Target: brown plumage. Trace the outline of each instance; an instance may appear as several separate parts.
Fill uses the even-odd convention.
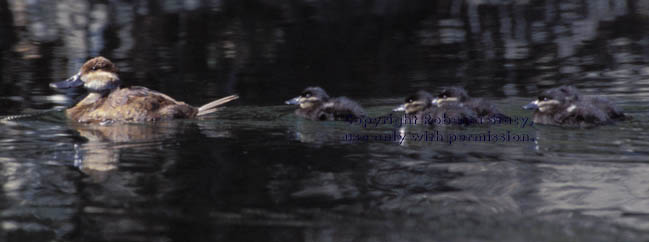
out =
[[[66,116],[70,119],[80,122],[99,122],[108,121],[143,122],[174,119],[193,118],[217,111],[219,106],[239,98],[236,94],[219,99],[197,108],[174,99],[162,93],[141,87],[120,88],[120,80],[117,74],[117,68],[111,61],[103,57],[96,57],[84,63],[76,75],[64,81],[50,84],[55,88],[69,88],[83,85],[90,93],[82,100],[73,107],[66,110]]]

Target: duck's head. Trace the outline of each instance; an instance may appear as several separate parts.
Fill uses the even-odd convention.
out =
[[[562,111],[562,109],[567,107],[568,112],[573,111],[575,102],[579,101],[580,95],[578,91],[575,87],[571,86],[562,86],[555,88],[544,91],[537,99],[522,107],[525,109],[534,110],[543,113]]]
[[[327,94],[322,88],[318,87],[308,87],[303,91],[301,95],[286,101],[286,104],[298,105],[302,109],[307,109],[315,107],[329,100],[329,96]]]
[[[109,60],[103,57],[99,56],[86,61],[82,66],[77,74],[63,81],[52,83],[50,85],[51,87],[59,89],[65,89],[82,86],[90,92],[99,93],[106,93],[118,88],[120,84],[120,80],[117,74],[117,67]]]
[[[469,96],[464,88],[458,87],[449,87],[442,89],[442,90],[435,99],[432,100],[433,104],[438,106],[442,105],[446,103],[452,103],[463,102],[469,99]]]
[[[406,114],[413,114],[419,112],[428,108],[432,107],[432,102],[433,98],[431,94],[425,91],[418,91],[416,94],[406,97],[403,104],[393,110],[394,111],[405,111]]]

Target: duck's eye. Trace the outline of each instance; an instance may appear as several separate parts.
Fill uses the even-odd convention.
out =
[[[407,103],[412,103],[414,101],[411,97],[410,99],[407,99]]]
[[[304,92],[302,96],[307,98],[311,97],[312,94],[310,92],[306,92],[305,94]]]
[[[538,99],[540,101],[546,101],[550,99],[546,96],[539,96]]]

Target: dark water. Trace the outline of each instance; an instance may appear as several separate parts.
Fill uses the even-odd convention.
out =
[[[246,1],[29,1],[0,1],[0,116],[62,108],[73,103],[84,93],[57,93],[47,85],[74,74],[85,59],[101,54],[116,62],[127,85],[143,85],[197,105],[235,92],[242,98],[210,118],[143,124],[84,125],[67,122],[61,111],[0,123],[0,241],[636,241],[649,239],[649,107],[649,0],[449,1],[357,1]],[[473,95],[487,98],[508,114],[521,117],[532,116],[520,108],[543,89],[571,83],[587,94],[607,97],[636,119],[615,125],[589,129],[504,125],[462,129],[439,129],[446,141],[344,141],[348,134],[366,136],[427,133],[434,130],[384,125],[370,129],[341,122],[315,122],[298,119],[282,101],[297,95],[305,86],[320,85],[334,96],[343,95],[359,100],[373,117],[386,114],[412,92],[421,89],[433,91],[444,85],[462,85]],[[532,142],[448,142],[448,134],[476,134],[488,132],[534,137]]]

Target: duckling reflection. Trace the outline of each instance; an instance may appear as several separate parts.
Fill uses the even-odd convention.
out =
[[[522,107],[526,109],[534,110],[533,122],[540,124],[553,125],[571,127],[590,127],[605,124],[609,124],[615,121],[629,120],[631,117],[618,110],[611,102],[604,98],[598,97],[582,97],[578,90],[572,86],[561,86],[544,91],[537,99]]]
[[[456,103],[448,103],[444,105],[435,106],[433,97],[429,92],[419,90],[416,94],[407,97],[402,105],[394,109],[394,111],[404,111],[407,117],[414,117],[417,124],[432,125],[457,124],[465,125],[477,122],[477,116],[472,110],[463,105]]]
[[[328,123],[314,122],[308,120],[300,119],[290,125],[286,131],[288,136],[297,141],[310,144],[319,145],[327,143],[334,144],[343,143],[345,134],[352,132],[359,132],[363,131],[345,122],[332,122]]]
[[[299,105],[295,112],[296,115],[306,119],[323,121],[328,120],[342,120],[357,119],[365,115],[365,113],[363,109],[357,102],[345,97],[330,98],[323,88],[317,87],[308,87],[303,91],[301,95],[286,101],[285,104]]]
[[[433,101],[436,106],[449,109],[454,108],[460,108],[465,107],[474,112],[477,117],[483,119],[498,119],[502,120],[509,119],[509,117],[503,114],[491,103],[483,99],[470,97],[465,89],[461,87],[445,87]]]

